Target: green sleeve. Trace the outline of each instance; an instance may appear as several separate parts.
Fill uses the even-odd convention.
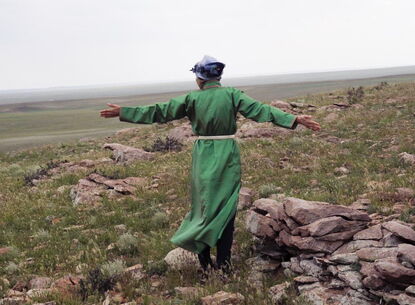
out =
[[[245,117],[253,120],[257,122],[271,122],[274,124],[285,128],[294,129],[296,128],[297,124],[295,115],[285,112],[279,109],[255,100],[241,91],[237,90],[234,93],[234,102],[236,103],[237,111],[241,113]]]
[[[184,95],[174,98],[167,102],[163,103],[158,103],[153,105],[134,107],[121,107],[119,116],[120,120],[133,123],[149,124],[158,122],[159,123],[164,123],[173,120],[180,119],[186,116],[186,107],[187,95]]]

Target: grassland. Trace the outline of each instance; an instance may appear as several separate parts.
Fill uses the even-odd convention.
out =
[[[0,105],[0,152],[6,152],[43,144],[73,141],[84,138],[110,135],[114,130],[125,128],[126,125],[115,120],[104,120],[99,117],[98,111],[106,106],[108,102],[117,103],[123,106],[135,106],[165,101],[184,92],[173,92],[171,93],[156,94],[111,98],[102,98],[79,100],[73,100],[49,102],[38,102]],[[393,83],[415,80],[415,75],[402,75],[398,76],[355,80],[313,82],[249,86],[240,87],[248,94],[261,101],[267,101],[292,97],[361,85],[365,86],[374,85],[382,81]]]
[[[171,292],[175,286],[200,286],[195,268],[183,273],[165,270],[161,259],[174,247],[169,241],[189,208],[188,192],[191,145],[176,153],[158,153],[155,161],[138,161],[128,166],[103,164],[91,170],[108,176],[121,178],[131,176],[148,177],[150,186],[156,177],[160,177],[157,188],[140,188],[135,195],[137,199],[126,199],[120,202],[106,198],[102,206],[94,208],[82,206],[74,207],[69,196],[70,188],[89,173],[82,172],[66,173],[59,177],[42,182],[35,187],[26,185],[24,178],[52,160],[68,160],[97,159],[110,156],[102,147],[104,140],[142,147],[152,144],[157,136],[163,136],[174,124],[170,123],[137,130],[131,135],[112,136],[108,139],[99,138],[67,144],[54,144],[22,151],[0,155],[0,177],[2,184],[0,191],[0,247],[9,246],[14,250],[0,257],[0,297],[19,280],[41,275],[56,278],[69,273],[76,273],[77,267],[82,266],[81,275],[119,259],[128,266],[138,263],[144,264],[148,277],[142,280],[124,280],[115,288],[129,300],[136,300],[144,304],[199,304],[199,300],[184,300]],[[268,139],[260,139],[241,142],[243,174],[243,185],[256,191],[255,199],[276,192],[309,200],[318,200],[348,205],[362,195],[372,201],[371,212],[390,214],[396,199],[392,195],[398,187],[413,187],[415,183],[415,169],[409,165],[402,163],[397,154],[402,152],[415,153],[414,135],[415,131],[415,82],[409,82],[377,87],[364,87],[364,98],[356,106],[333,112],[336,116],[329,119],[330,111],[324,107],[344,99],[346,90],[294,97],[289,100],[315,105],[317,110],[310,112],[323,125],[320,134],[304,130]],[[266,292],[268,287],[285,279],[278,274],[272,274],[264,280],[264,290],[252,288],[246,279],[250,269],[245,263],[246,259],[253,256],[251,237],[244,228],[244,210],[237,215],[236,244],[234,259],[237,271],[229,283],[224,285],[218,278],[212,278],[205,286],[204,295],[221,290],[241,292],[246,298],[246,304],[272,304]],[[121,234],[115,226],[123,223],[134,239],[132,248],[108,247],[120,242]],[[59,304],[84,304],[79,296],[51,295],[39,298],[39,301],[54,300]],[[84,303],[97,304],[102,296],[95,290]],[[335,169],[342,166],[349,170],[349,174],[338,174]],[[401,219],[408,220],[415,211],[406,210]],[[291,300],[286,304],[305,304],[298,300]],[[60,220],[51,224],[51,218]],[[169,197],[173,192],[177,197]]]

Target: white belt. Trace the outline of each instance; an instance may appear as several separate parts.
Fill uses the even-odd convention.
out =
[[[203,140],[215,140],[226,139],[230,139],[235,138],[235,137],[234,133],[233,135],[225,135],[209,136],[198,136],[197,140],[198,139]]]

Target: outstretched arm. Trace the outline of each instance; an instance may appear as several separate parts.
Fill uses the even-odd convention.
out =
[[[111,104],[107,104],[112,108],[103,110],[100,113],[101,117],[110,118],[119,116],[119,120],[134,123],[149,124],[157,122],[162,123],[177,119],[180,119],[186,116],[186,103],[187,95],[172,98],[169,102],[163,103],[158,103],[153,105],[134,107],[120,107],[119,105]]]
[[[296,116],[292,114],[283,111],[279,109],[255,100],[244,93],[238,90],[234,93],[234,102],[236,103],[237,111],[241,113],[245,117],[253,120],[259,122],[272,122],[272,123],[285,128],[296,129],[297,124],[301,124],[308,128],[316,131],[320,130],[320,125],[316,122],[312,121],[311,116],[305,115]]]

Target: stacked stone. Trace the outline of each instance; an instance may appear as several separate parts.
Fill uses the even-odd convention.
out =
[[[292,198],[285,198],[279,201],[268,199],[260,199],[254,202],[253,206],[248,212],[246,223],[247,229],[261,241],[257,249],[262,255],[287,260],[281,263],[286,275],[294,278],[294,284],[298,293],[318,303],[343,304],[372,304],[382,298],[388,302],[393,300],[399,304],[415,304],[415,283],[415,231],[407,224],[395,220],[371,226],[367,228],[371,220],[367,213],[347,207]],[[279,292],[278,296],[282,296],[280,286],[270,290]],[[272,298],[277,302],[275,294]]]

